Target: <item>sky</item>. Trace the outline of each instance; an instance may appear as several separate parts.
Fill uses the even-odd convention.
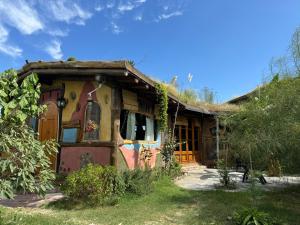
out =
[[[268,74],[269,63],[273,57],[278,57],[287,54],[292,34],[300,24],[300,0],[159,0],[0,0],[0,71],[12,68],[19,69],[25,64],[25,60],[33,61],[64,60],[71,56],[79,60],[119,60],[124,59],[133,60],[137,68],[153,78],[168,82],[176,75],[181,89],[192,88],[199,91],[206,87],[212,89],[216,94],[216,101],[221,103],[250,91],[262,82]],[[189,75],[193,77],[191,82],[187,81]]]

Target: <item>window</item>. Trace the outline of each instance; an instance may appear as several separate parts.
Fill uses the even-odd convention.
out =
[[[154,122],[153,118],[143,115],[143,114],[131,112],[126,110],[122,110],[120,118],[121,121],[120,132],[123,139],[132,140],[139,140],[154,141],[154,134],[155,136],[154,127]]]
[[[67,143],[76,143],[78,138],[79,128],[75,128],[74,126],[74,128],[70,127],[71,128],[63,128],[62,131],[62,142]]]
[[[99,139],[100,117],[101,112],[100,107],[96,102],[89,100],[87,104],[85,114],[84,133],[84,140],[97,140]]]

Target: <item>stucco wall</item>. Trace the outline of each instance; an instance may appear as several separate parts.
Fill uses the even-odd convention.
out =
[[[78,120],[80,120],[82,129],[83,129],[84,124],[83,124],[85,112],[85,108],[87,103],[88,97],[88,92],[92,91],[97,87],[96,83],[81,81],[64,81],[65,87],[65,91],[64,98],[68,99],[68,103],[64,109],[62,115],[62,122],[68,122]],[[111,141],[111,96],[112,96],[110,87],[106,85],[102,85],[102,87],[95,92],[92,96],[93,100],[97,102],[101,109],[100,132],[99,137],[99,141]],[[71,96],[72,94],[77,97],[74,100]]]
[[[72,172],[72,171],[80,169],[80,168],[89,163],[94,163],[102,165],[110,165],[111,161],[111,148],[109,147],[62,147],[61,152],[61,160],[59,170],[59,172],[66,173]]]

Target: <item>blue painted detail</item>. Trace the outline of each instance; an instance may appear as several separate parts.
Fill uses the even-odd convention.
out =
[[[142,146],[143,144],[143,146],[148,148],[149,146],[151,149],[155,148],[159,148],[160,146],[160,141],[156,142],[158,143],[153,144],[149,144],[143,143],[144,144],[139,143],[133,144],[125,144],[124,147],[129,150],[139,151]]]

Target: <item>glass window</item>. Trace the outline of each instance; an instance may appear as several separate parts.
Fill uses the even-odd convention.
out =
[[[187,150],[186,145],[187,145],[186,132],[186,126],[181,126],[181,139],[182,151],[186,151]]]
[[[65,143],[75,143],[77,142],[78,132],[78,128],[63,128],[62,135],[63,133],[62,137],[62,141]]]
[[[138,113],[130,112],[126,110],[122,110],[121,112],[120,119],[120,133],[123,139],[132,140],[138,140],[155,141],[158,136],[158,134],[156,130],[160,127],[154,122],[153,118],[145,116],[145,115]]]
[[[96,102],[92,101],[88,101],[86,108],[85,116],[84,131],[84,140],[97,140],[99,139],[100,117],[101,112],[100,107]]]
[[[194,127],[194,139],[195,151],[198,151],[199,149],[199,127]]]

